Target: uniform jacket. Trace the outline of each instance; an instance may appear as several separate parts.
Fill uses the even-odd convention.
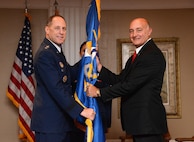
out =
[[[34,61],[35,78],[37,83],[35,96],[33,104],[32,118],[31,123],[31,129],[37,132],[55,133],[59,133],[73,130],[74,126],[73,119],[79,116],[79,115],[83,109],[74,99],[72,95],[72,88],[71,83],[75,80],[76,76],[77,67],[70,66],[66,61],[64,54],[59,53],[55,46],[51,42],[45,38],[35,56]]]
[[[131,58],[129,58],[124,68],[118,76],[107,69],[107,68],[103,67],[99,75],[99,79],[106,81],[108,84],[112,84],[112,86],[106,88],[100,89],[101,94],[101,98],[105,101],[118,97],[121,97],[121,121],[123,129],[129,134],[135,135],[144,134],[162,134],[167,132],[166,112],[165,111],[160,94],[162,86],[163,81],[163,77],[166,65],[165,58],[160,50],[155,44],[151,38],[141,49],[133,63],[131,63]]]

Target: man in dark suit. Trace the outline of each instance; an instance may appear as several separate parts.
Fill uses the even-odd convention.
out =
[[[136,52],[137,54],[135,59],[129,58],[124,68],[118,76],[106,68],[102,66],[100,62],[98,64],[99,77],[98,78],[112,85],[112,86],[104,88],[97,88],[93,85],[89,85],[87,91],[88,96],[96,97],[100,97],[104,101],[108,101],[112,99],[117,97],[121,97],[121,121],[123,129],[128,134],[132,135],[134,142],[163,142],[163,134],[167,132],[167,124],[165,108],[164,108],[161,97],[160,95],[161,91],[166,64],[165,59],[161,51],[150,37],[152,30],[147,20],[143,18],[136,18],[130,23],[129,30],[129,35],[132,42],[136,48]]]
[[[36,92],[34,100],[31,124],[31,128],[35,133],[35,142],[78,142],[76,130],[74,123],[74,119],[81,115],[86,118],[93,120],[95,116],[94,110],[90,108],[84,108],[75,101],[73,97],[72,88],[72,82],[76,79],[76,75],[78,70],[76,66],[75,67],[71,66],[67,63],[62,51],[61,45],[65,41],[66,35],[66,21],[62,16],[56,15],[50,17],[47,24],[45,28],[46,36],[36,54],[34,61],[35,76],[37,84],[36,88]]]

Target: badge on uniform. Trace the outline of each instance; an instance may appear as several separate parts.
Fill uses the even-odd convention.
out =
[[[45,49],[46,49],[50,48],[48,44],[46,47],[45,45]]]
[[[59,62],[60,67],[63,68],[64,68],[64,64],[61,62]]]
[[[67,78],[66,74],[63,78],[63,79],[64,84],[67,80]]]

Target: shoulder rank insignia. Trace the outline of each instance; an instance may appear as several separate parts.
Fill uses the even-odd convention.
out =
[[[46,49],[50,48],[48,44],[46,47],[45,45],[45,49]]]

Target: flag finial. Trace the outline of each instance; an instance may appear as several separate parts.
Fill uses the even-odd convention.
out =
[[[31,19],[31,17],[28,12],[28,0],[25,0],[25,16],[29,18],[30,21]]]
[[[53,4],[55,8],[55,15],[59,15],[58,7],[58,3],[57,0],[55,0],[54,4]]]
[[[27,8],[28,2],[27,1],[29,0],[25,0],[25,14],[29,13],[28,12],[28,6]]]

